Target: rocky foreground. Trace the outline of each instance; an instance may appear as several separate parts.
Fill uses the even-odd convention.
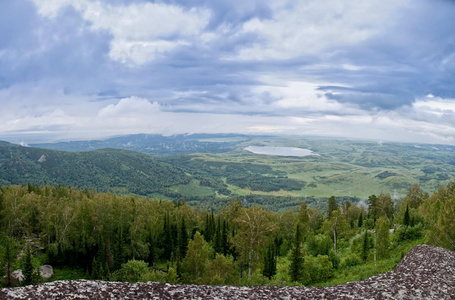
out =
[[[175,285],[160,283],[124,283],[81,280],[71,281],[57,281],[38,285],[5,289],[0,290],[0,299],[455,299],[455,252],[436,247],[425,245],[413,247],[393,271],[375,276],[363,281],[348,283],[326,288],[306,287],[278,287],[272,286],[258,287]]]

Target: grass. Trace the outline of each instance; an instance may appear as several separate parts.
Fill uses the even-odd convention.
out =
[[[373,142],[342,141],[332,140],[289,139],[266,137],[252,139],[239,145],[237,150],[222,154],[192,154],[193,158],[200,159],[201,163],[205,161],[214,161],[221,162],[227,165],[231,163],[249,163],[269,166],[275,171],[283,171],[287,174],[288,178],[306,182],[307,186],[301,190],[293,191],[289,196],[302,197],[313,197],[348,196],[366,199],[373,194],[387,193],[400,198],[405,196],[409,187],[418,182],[424,191],[433,192],[439,187],[455,179],[455,167],[449,160],[453,152],[451,148],[436,150],[430,147],[417,147],[407,144],[386,143],[380,144]],[[248,145],[281,146],[300,147],[313,150],[322,156],[309,156],[296,158],[261,155],[256,155],[243,150]],[[229,186],[233,195],[264,194],[260,192]],[[267,195],[281,195],[282,193],[271,192]],[[436,180],[442,176],[447,176],[447,180]],[[383,173],[393,175],[381,177]]]
[[[349,282],[353,282],[367,279],[367,278],[393,270],[407,252],[414,246],[425,243],[425,239],[418,239],[420,240],[407,241],[403,241],[395,248],[390,250],[390,256],[386,259],[379,259],[375,262],[370,259],[364,264],[346,268],[337,270],[334,274],[334,277],[327,281],[318,284],[315,286],[324,287],[337,285]]]
[[[66,267],[62,268],[57,268],[57,267],[53,269],[54,271],[54,275],[51,280],[53,281],[64,280],[72,280],[85,279],[89,278],[87,272],[80,268],[70,268]]]

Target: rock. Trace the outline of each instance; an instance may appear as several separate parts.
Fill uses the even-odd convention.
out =
[[[14,279],[19,280],[17,281],[22,282],[25,278],[21,269],[17,269],[19,270],[16,270],[11,273],[11,277]]]
[[[53,267],[49,265],[44,265],[39,268],[40,274],[40,275],[44,280],[48,280],[52,278],[54,273],[53,271]]]
[[[253,287],[237,286],[178,285],[152,282],[144,283],[109,282],[85,280],[56,281],[39,285],[14,288],[7,288],[0,290],[0,299],[455,299],[455,252],[440,248],[426,245],[420,245],[413,248],[403,259],[394,270],[383,274],[377,275],[363,281],[353,282],[325,288],[307,287],[251,286]]]

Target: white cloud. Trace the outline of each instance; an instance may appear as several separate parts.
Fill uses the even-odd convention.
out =
[[[90,22],[92,30],[105,30],[114,36],[111,42],[110,58],[125,63],[142,64],[155,59],[157,55],[170,51],[179,46],[190,44],[202,34],[210,18],[210,12],[206,9],[193,8],[185,11],[182,7],[158,3],[145,3],[117,6],[85,0],[70,1],[66,0],[34,0],[40,14],[51,18],[56,16],[63,7],[71,5],[81,13],[84,19]],[[203,39],[208,38],[203,35]]]
[[[392,13],[396,7],[408,1],[383,0],[365,1],[358,2],[331,0],[326,1],[309,0],[305,1],[291,2],[277,10],[272,19],[261,20],[256,18],[244,23],[242,33],[253,33],[258,35],[260,40],[257,44],[240,50],[239,57],[243,59],[250,59],[291,58],[303,54],[317,54],[321,51],[335,46],[358,43],[380,33],[388,26],[394,23]]]
[[[160,111],[160,105],[156,102],[151,103],[146,99],[137,97],[133,97],[121,99],[117,104],[110,104],[99,111],[97,116],[100,118],[127,118],[138,119],[144,116],[150,116]]]
[[[447,113],[451,114],[455,114],[455,99],[444,99],[437,97],[432,96],[434,95],[429,95],[425,98],[419,99],[413,103],[413,108],[417,110],[423,111],[434,114],[439,115],[447,114]]]

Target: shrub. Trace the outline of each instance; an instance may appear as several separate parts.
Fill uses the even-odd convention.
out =
[[[122,281],[127,282],[134,282],[143,281],[140,279],[146,278],[150,272],[147,263],[141,260],[133,260],[135,259],[127,261],[129,262],[122,264],[121,268],[113,273],[112,276],[114,280]]]
[[[303,272],[303,276],[302,283],[306,285],[322,282],[327,280],[333,276],[333,268],[332,264],[327,255],[318,255],[317,257],[311,256],[306,256],[304,261]]]
[[[341,268],[345,268],[354,266],[359,265],[362,263],[362,260],[359,255],[355,253],[350,253],[352,254],[349,254],[342,259],[340,265]]]

